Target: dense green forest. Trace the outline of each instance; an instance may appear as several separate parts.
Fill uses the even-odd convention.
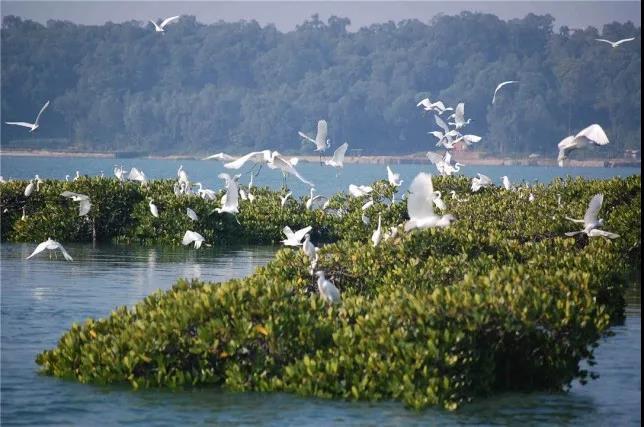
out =
[[[161,154],[230,152],[234,154],[256,149],[272,148],[285,152],[312,152],[312,146],[301,143],[297,130],[314,133],[318,118],[329,122],[329,136],[334,147],[346,141],[366,154],[410,153],[432,149],[436,140],[426,132],[436,129],[433,118],[415,105],[426,96],[452,106],[464,101],[466,117],[473,118],[466,132],[484,136],[476,148],[491,153],[515,154],[539,153],[555,157],[558,140],[594,122],[603,126],[612,142],[603,152],[619,155],[624,149],[641,147],[641,28],[629,23],[612,23],[601,29],[555,29],[550,15],[504,21],[493,15],[464,12],[457,16],[437,16],[428,23],[414,20],[376,24],[349,33],[347,18],[331,17],[325,23],[315,15],[291,32],[281,33],[273,25],[261,26],[255,21],[199,23],[195,16],[186,16],[157,34],[151,24],[136,21],[90,26],[51,20],[45,25],[10,15],[3,19],[1,33],[1,120],[32,121],[46,100],[52,100],[35,133],[3,124],[1,134],[3,146],[69,148],[84,150],[142,150]],[[521,84],[504,88],[493,106],[490,102],[497,83],[512,79]],[[615,47],[593,40],[599,36],[613,40],[637,36],[635,41]]]

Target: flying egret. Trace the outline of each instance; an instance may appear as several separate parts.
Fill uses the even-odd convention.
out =
[[[343,168],[343,161],[349,144],[345,142],[345,143],[338,147],[334,152],[332,159],[324,161],[324,164],[336,168],[336,170]]]
[[[392,186],[399,187],[404,181],[400,178],[400,174],[396,173],[393,172],[389,166],[387,166],[387,171],[388,181]]]
[[[468,147],[474,143],[480,142],[482,138],[480,136],[469,134],[465,134],[467,135],[462,135],[457,138],[453,141],[453,145],[454,145],[460,142],[464,142]]]
[[[188,207],[186,211],[188,217],[193,221],[198,221],[198,217],[195,211]]]
[[[382,238],[381,218],[381,214],[379,214],[378,219],[378,226],[376,230],[375,229],[372,235],[371,238],[372,243],[375,248],[380,242]]]
[[[213,160],[224,161],[228,162],[233,161],[237,159],[237,157],[226,154],[226,153],[221,152],[204,158],[201,160]]]
[[[464,111],[464,103],[460,102],[457,106],[454,113],[450,117],[454,118],[454,122],[448,124],[454,125],[456,130],[458,130],[469,124],[471,121],[471,119],[467,119],[465,122]]]
[[[332,282],[325,278],[325,275],[323,271],[318,271],[314,274],[318,277],[317,281],[317,285],[320,296],[327,302],[331,304],[339,303],[341,300],[340,292],[337,288]]]
[[[156,33],[157,32],[161,32],[162,34],[165,30],[163,29],[169,24],[179,19],[181,17],[179,16],[173,16],[165,19],[160,23],[162,24],[158,24],[154,21],[150,20],[150,22],[154,25]]]
[[[559,154],[557,159],[559,167],[563,167],[564,161],[567,157],[569,152],[582,147],[594,145],[601,146],[608,144],[609,140],[606,134],[600,125],[597,124],[593,124],[585,128],[575,135],[566,137],[558,143]]]
[[[157,218],[159,217],[158,210],[157,206],[153,203],[153,200],[150,200],[149,203],[149,209],[152,215]]]
[[[25,197],[29,197],[33,192],[34,188],[35,188],[34,179],[30,179],[30,180],[29,184],[25,187],[24,194]]]
[[[136,168],[132,167],[128,175],[128,180],[137,181],[141,182],[141,186],[143,186],[147,184],[147,179],[144,173]]]
[[[432,178],[430,174],[423,173],[421,172],[415,177],[410,186],[409,193],[407,200],[407,206],[408,214],[410,219],[404,224],[404,230],[409,231],[417,228],[421,229],[431,227],[447,227],[455,220],[454,216],[450,214],[439,216],[434,213],[433,206],[433,200],[436,194],[433,188]]]
[[[450,108],[446,108],[442,101],[437,101],[433,103],[426,97],[416,104],[417,108],[422,106],[425,111],[430,111],[435,112],[439,114],[443,114],[446,111],[452,110]]]
[[[35,131],[35,130],[39,128],[39,120],[43,112],[48,106],[50,102],[49,100],[48,100],[41,109],[37,116],[35,121],[34,123],[22,122],[6,122],[6,124],[13,125],[15,125],[25,127],[30,129],[29,131],[30,133]]]
[[[495,102],[496,96],[498,91],[503,87],[510,84],[518,83],[518,81],[514,81],[510,80],[511,81],[505,81],[499,84],[496,88],[493,95],[492,104],[496,103]]]
[[[222,204],[222,208],[217,208],[214,210],[218,213],[229,213],[234,214],[238,213],[239,203],[239,186],[237,181],[239,177],[238,174],[232,177],[226,173],[222,173],[217,176],[221,179],[224,179],[226,183],[226,189],[225,200]]]
[[[310,186],[311,187],[315,187],[315,184],[310,181],[306,179],[296,170],[292,161],[293,159],[288,160],[275,151],[272,154],[270,163],[268,163],[268,167],[272,169],[280,169],[285,177],[289,174],[294,176],[302,182]],[[297,162],[294,163],[297,164]]]
[[[603,203],[603,194],[599,193],[599,194],[594,195],[589,203],[583,219],[580,220],[571,218],[566,216],[567,219],[576,223],[583,223],[584,227],[582,231],[566,232],[565,235],[570,237],[578,234],[583,233],[591,237],[603,237],[613,239],[621,237],[617,234],[598,229],[604,225],[604,220],[599,218],[598,215]]]
[[[65,259],[69,261],[73,261],[73,259],[65,249],[59,242],[55,241],[49,238],[47,240],[39,244],[31,254],[25,259],[29,259],[41,252],[48,250],[52,251],[58,249],[61,251]]]
[[[327,128],[327,122],[324,120],[319,120],[317,126],[317,133],[315,139],[312,138],[300,131],[298,132],[299,136],[303,138],[305,142],[306,141],[312,142],[317,147],[314,151],[322,153],[331,146],[328,138],[327,140],[328,129]]]
[[[492,185],[492,180],[488,176],[478,173],[477,172],[478,177],[472,179],[471,184],[471,188],[472,192],[478,192],[481,188],[486,187]]]
[[[285,246],[292,246],[297,247],[302,245],[302,239],[309,233],[312,228],[310,225],[294,232],[289,228],[291,227],[285,226],[282,231],[282,232],[287,238],[281,241]]]
[[[202,243],[209,247],[210,245],[204,243],[205,239],[202,235],[195,231],[187,230],[184,235],[181,243],[185,246],[190,244],[194,242],[194,248],[197,249],[201,248]]]
[[[64,191],[61,196],[69,198],[76,202],[80,202],[79,209],[79,216],[85,216],[89,212],[92,205],[90,201],[89,196],[82,194],[68,191]]]
[[[632,41],[636,39],[635,37],[631,37],[633,38],[628,38],[620,40],[616,42],[613,42],[609,40],[605,39],[596,39],[594,40],[598,41],[610,44],[612,48],[616,48],[622,44],[628,42]]]

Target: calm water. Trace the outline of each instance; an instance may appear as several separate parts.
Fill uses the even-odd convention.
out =
[[[82,175],[99,176],[102,172],[107,176],[113,177],[113,169],[116,162],[129,170],[133,166],[143,171],[149,179],[166,178],[176,179],[177,168],[182,164],[192,182],[201,182],[207,188],[218,189],[223,187],[223,182],[216,176],[221,172],[232,172],[222,167],[222,163],[215,161],[182,160],[120,159],[22,157],[0,156],[0,174],[6,179],[30,179],[37,173],[42,178],[65,179],[65,175],[74,176],[77,169]],[[640,173],[640,168],[569,168],[526,166],[466,166],[461,169],[462,174],[475,177],[477,172],[488,175],[500,185],[500,176],[507,175],[513,182],[538,180],[545,183],[558,176],[581,176],[589,178],[607,178],[615,176],[624,177]],[[302,163],[296,166],[301,175],[315,184],[319,194],[327,195],[342,191],[347,191],[349,184],[369,184],[378,179],[387,179],[386,165],[356,164],[347,164],[337,177],[333,168],[315,163]],[[402,190],[406,189],[416,174],[421,171],[436,173],[433,165],[404,164],[406,165],[392,165],[392,169],[399,174],[404,181]],[[281,172],[264,167],[255,181],[255,185],[279,188],[282,183]],[[287,185],[296,195],[308,194],[309,187],[292,177],[288,177]],[[243,176],[240,181],[244,184],[248,184],[249,176]],[[235,173],[249,171],[248,166]]]
[[[53,347],[62,333],[74,322],[80,322],[88,316],[104,317],[116,306],[133,304],[159,288],[168,289],[179,276],[219,281],[250,274],[255,267],[270,261],[275,248],[230,249],[204,248],[198,251],[181,248],[161,249],[102,245],[95,248],[87,244],[70,244],[66,247],[75,260],[71,263],[42,256],[28,261],[23,260],[33,250],[33,245],[3,243],[0,248],[1,276],[1,425],[186,425],[197,424],[220,425],[271,425],[275,426],[332,425],[378,426],[401,425],[501,425],[516,424],[539,425],[641,425],[641,322],[639,293],[631,295],[626,325],[613,328],[615,335],[604,340],[596,352],[598,364],[595,369],[602,377],[584,386],[575,384],[569,393],[510,394],[477,401],[454,413],[432,409],[420,412],[409,411],[396,402],[364,403],[319,400],[285,394],[233,393],[212,389],[179,391],[157,390],[134,391],[124,386],[104,387],[80,384],[39,375],[34,360],[40,350]]]

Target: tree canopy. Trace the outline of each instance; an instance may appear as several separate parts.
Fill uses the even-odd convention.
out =
[[[490,14],[464,12],[455,16],[437,16],[428,23],[415,20],[375,24],[350,33],[348,18],[332,17],[325,22],[315,15],[290,32],[282,33],[272,25],[261,26],[256,21],[201,23],[193,16],[183,16],[160,34],[153,31],[152,24],[135,21],[92,26],[50,20],[44,25],[14,16],[4,17],[1,32],[1,111],[3,120],[32,120],[46,100],[52,100],[34,136],[23,129],[2,124],[1,138],[4,146],[42,146],[46,140],[62,141],[62,147],[84,150],[134,150],[162,154],[178,154],[228,151],[234,154],[256,149],[272,148],[285,152],[312,152],[311,147],[301,144],[297,131],[314,133],[318,119],[327,119],[332,147],[345,142],[367,154],[399,154],[430,150],[436,140],[426,132],[436,129],[432,117],[415,106],[424,96],[453,106],[464,101],[466,116],[473,119],[466,132],[483,136],[479,149],[495,154],[517,154],[540,153],[555,156],[557,141],[595,122],[603,126],[612,142],[607,148],[614,153],[641,146],[641,28],[629,22],[605,24],[601,33],[595,28],[553,30],[553,16],[526,15],[523,19],[504,21]],[[505,80],[520,80],[520,84],[502,89],[494,105],[490,103],[496,85]],[[601,37],[611,39],[638,38],[617,48],[594,40]]]

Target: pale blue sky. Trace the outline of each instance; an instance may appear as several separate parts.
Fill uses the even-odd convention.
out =
[[[261,24],[273,23],[282,31],[291,30],[314,13],[318,13],[323,20],[333,15],[351,18],[352,24],[351,30],[373,23],[415,18],[425,22],[438,13],[455,14],[464,10],[494,13],[503,19],[520,18],[531,12],[539,14],[549,13],[556,18],[555,27],[567,25],[573,28],[585,27],[590,25],[601,28],[603,24],[614,21],[624,22],[630,20],[641,26],[641,1],[567,1],[563,2],[525,1],[416,1],[409,2],[391,1],[372,2],[368,1],[249,1],[191,1],[187,2],[169,1],[96,1],[92,0],[56,1],[47,0],[39,1],[9,1],[0,1],[1,15],[13,14],[45,23],[49,19],[59,19],[88,24],[101,24],[107,21],[120,22],[131,20],[146,21],[151,18],[157,18],[178,14],[195,15],[199,22],[208,23],[219,21],[257,20]]]

